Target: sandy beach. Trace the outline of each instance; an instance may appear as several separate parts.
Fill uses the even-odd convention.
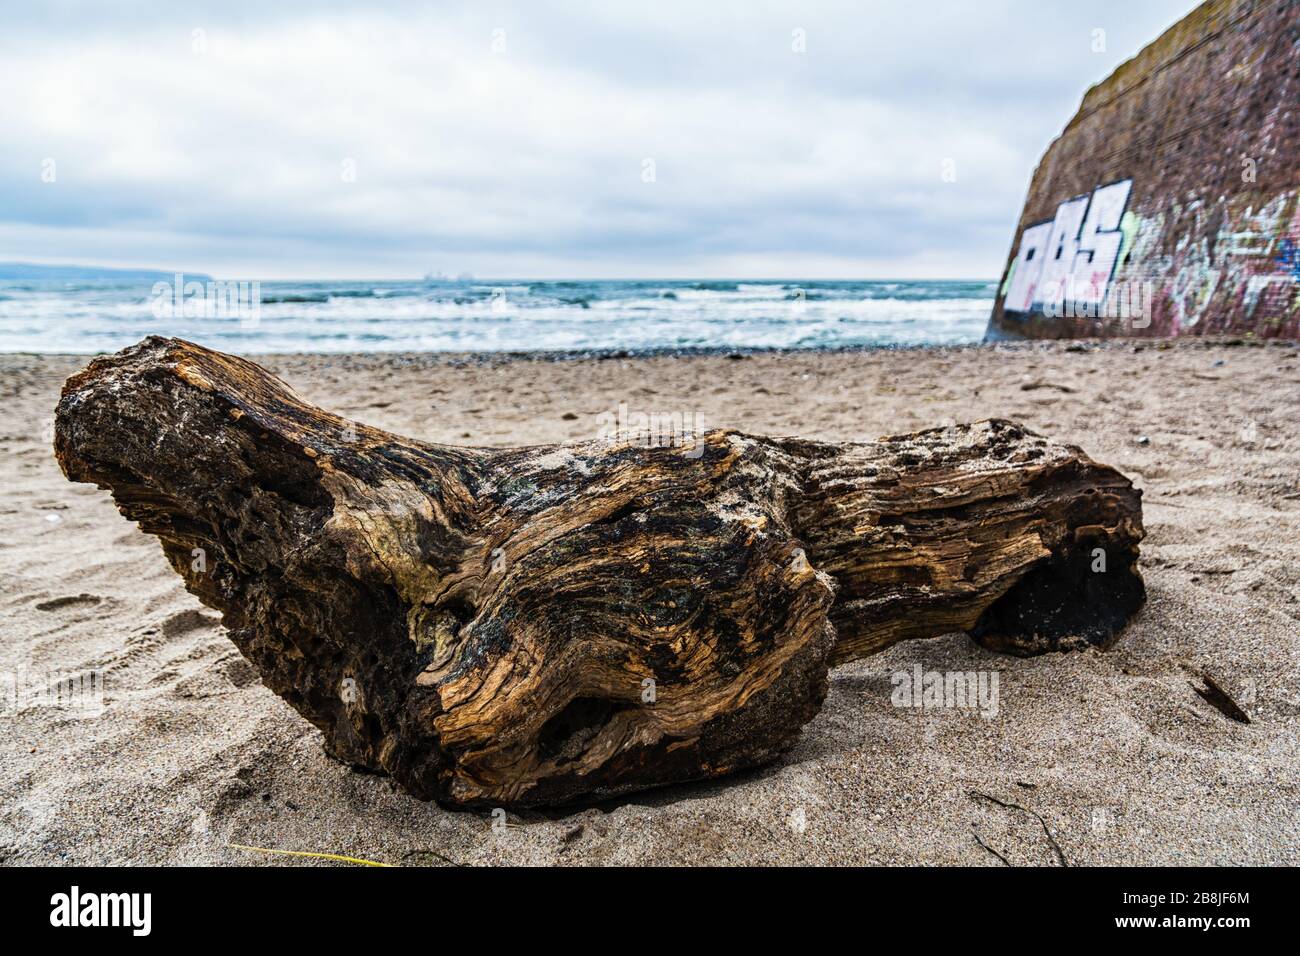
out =
[[[376,426],[438,443],[502,446],[589,439],[618,407],[697,416],[707,427],[848,441],[991,417],[1010,417],[1121,469],[1143,489],[1146,530],[1141,566],[1150,599],[1112,650],[1023,659],[993,655],[959,634],[903,645],[833,672],[828,701],[789,754],[771,766],[727,780],[641,793],[609,805],[511,815],[503,828],[485,814],[448,811],[402,794],[384,777],[357,773],[323,755],[319,733],[268,690],[165,561],[156,542],[119,516],[106,492],[64,480],[49,448],[52,413],[62,382],[86,357],[0,355],[0,430],[4,494],[0,522],[0,673],[102,673],[105,706],[99,715],[50,707],[0,708],[0,862],[8,864],[337,864],[232,847],[337,854],[402,865],[569,864],[1300,864],[1300,358],[1294,343],[1025,344],[925,350],[546,360],[403,354],[269,356],[258,359],[315,404]],[[1001,697],[996,717],[965,709],[902,709],[891,704],[891,674],[923,670],[997,672]],[[1199,697],[1191,684],[1205,670],[1249,713],[1249,725],[1229,720]]]

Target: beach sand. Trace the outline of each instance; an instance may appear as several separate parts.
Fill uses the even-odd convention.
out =
[[[62,381],[86,361],[75,357],[0,356],[3,497],[0,520],[0,673],[102,672],[106,707],[97,715],[40,705],[0,716],[0,861],[10,864],[338,864],[232,848],[229,844],[352,856],[398,864],[910,864],[1171,864],[1300,863],[1300,362],[1295,345],[1174,344],[1032,345],[825,354],[479,361],[412,355],[275,356],[259,359],[311,401],[367,423],[434,442],[489,445],[530,444],[594,437],[601,413],[629,410],[701,414],[706,425],[780,435],[853,440],[993,416],[1013,418],[1123,470],[1145,491],[1142,563],[1150,600],[1112,650],[1016,660],[984,651],[960,634],[906,644],[833,672],[828,702],[792,751],[774,765],[727,780],[647,792],[614,803],[569,811],[511,814],[502,828],[489,815],[448,811],[402,794],[385,777],[358,773],[325,757],[318,733],[267,689],[224,636],[216,614],[185,592],[155,543],[118,515],[106,492],[63,480],[49,446],[52,413]],[[901,709],[891,705],[892,673],[924,670],[998,672],[999,708],[991,719],[969,709]],[[1250,725],[1232,722],[1196,695],[1190,682],[1205,669],[1248,710]]]

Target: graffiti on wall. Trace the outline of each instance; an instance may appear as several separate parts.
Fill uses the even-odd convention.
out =
[[[1055,315],[1098,315],[1125,242],[1124,216],[1133,182],[1129,179],[1098,187],[1091,193],[1069,199],[1059,205],[1054,219],[1029,226],[1023,232],[1019,250],[1010,270],[1005,288],[1004,310],[1008,312],[1034,312]]]
[[[1138,225],[1132,242],[1126,242],[1115,278],[1122,279],[1125,273],[1160,276],[1159,298],[1165,304],[1168,321],[1165,331],[1175,334],[1202,327],[1204,319],[1233,314],[1255,324],[1259,309],[1268,318],[1256,328],[1262,332],[1294,320],[1300,312],[1300,263],[1295,262],[1295,243],[1300,234],[1300,191],[1286,191],[1261,204],[1259,197],[1172,202],[1152,218],[1126,212]]]

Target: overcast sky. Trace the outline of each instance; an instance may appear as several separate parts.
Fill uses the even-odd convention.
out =
[[[1033,166],[1091,86],[1196,5],[1190,0],[884,0],[877,2],[639,2],[365,4],[161,0],[110,11],[105,3],[5,4],[0,35],[0,259],[189,269],[229,277],[418,277],[433,270],[489,277],[765,277],[774,278],[997,277],[1005,259]]]

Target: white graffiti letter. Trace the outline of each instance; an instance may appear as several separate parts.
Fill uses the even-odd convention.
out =
[[[1120,225],[1132,186],[1130,179],[1095,189],[1082,229],[1072,272],[1072,298],[1077,309],[1091,315],[1098,314],[1115,267],[1122,240]]]
[[[1052,222],[1045,222],[1024,229],[1019,252],[1004,302],[1004,310],[1014,312],[1027,312],[1031,309],[1045,257],[1045,252]]]

